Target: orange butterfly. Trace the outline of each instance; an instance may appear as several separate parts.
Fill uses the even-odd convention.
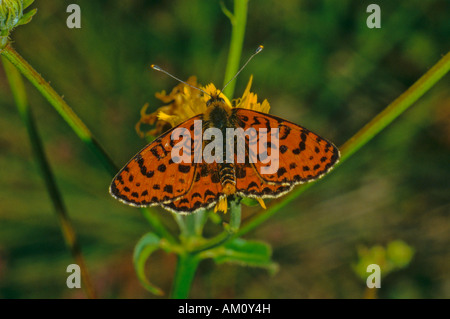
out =
[[[220,96],[213,95],[207,103],[208,107],[206,113],[191,118],[161,135],[132,158],[117,175],[110,186],[110,192],[114,197],[127,204],[140,207],[158,205],[176,213],[191,213],[204,208],[210,208],[220,201],[219,210],[226,211],[226,198],[233,195],[254,198],[276,198],[290,191],[295,185],[317,179],[327,173],[339,159],[339,151],[332,143],[302,127],[293,123],[271,115],[247,109],[230,107]],[[176,128],[185,128],[195,137],[194,124],[196,120],[203,120],[202,135],[207,128],[239,127],[246,130],[252,126],[259,135],[260,129],[279,129],[279,167],[275,174],[261,174],[262,162],[258,161],[252,163],[249,159],[250,139],[246,139],[245,145],[236,145],[245,148],[246,159],[244,163],[229,163],[205,162],[195,163],[195,141],[191,139],[190,163],[176,163],[172,157],[172,148],[178,143],[170,137]],[[259,150],[259,156],[266,150]],[[266,142],[270,145],[271,139]]]
[[[131,159],[112,181],[110,188],[112,196],[127,204],[140,207],[159,205],[173,212],[180,213],[191,213],[216,206],[215,210],[227,212],[227,198],[234,196],[256,198],[264,208],[263,198],[277,198],[290,191],[295,185],[318,179],[328,172],[339,160],[339,150],[330,142],[299,125],[271,115],[246,108],[232,107],[230,102],[214,88],[210,94],[176,78],[181,82],[202,92],[209,96],[201,114],[196,115],[169,130],[150,143]],[[206,141],[201,140],[209,130],[215,130],[227,137],[221,140],[216,136]],[[239,130],[250,133],[242,139],[226,135],[229,129]],[[156,66],[151,66],[157,70],[174,77]],[[236,149],[236,154],[229,154],[229,149]],[[254,55],[262,50],[260,46],[255,54],[245,63],[244,67]],[[182,149],[183,161],[180,161],[180,145]],[[221,147],[211,149],[212,144]],[[185,134],[174,134],[181,131]]]

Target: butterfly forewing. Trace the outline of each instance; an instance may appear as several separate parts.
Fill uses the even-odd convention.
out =
[[[278,128],[277,142],[270,133],[266,135],[267,143],[263,144],[263,148],[257,148],[258,159],[253,165],[256,173],[250,173],[250,168],[246,166],[246,172],[253,177],[253,186],[246,189],[249,194],[258,192],[257,188],[254,184],[258,184],[256,174],[264,183],[265,190],[259,186],[259,192],[266,197],[276,197],[290,190],[293,185],[317,179],[329,171],[339,158],[339,151],[333,144],[306,129],[301,126],[277,117],[267,114],[245,109],[236,108],[233,111],[238,120],[237,123],[245,130],[251,127],[256,129],[258,135],[257,139],[259,142],[261,129],[266,129],[267,133],[274,129]],[[268,167],[270,163],[263,163],[260,159],[266,157],[278,148],[279,154],[272,158],[278,162],[275,170],[270,173],[264,173],[263,168]],[[242,180],[240,185],[238,181],[238,187],[241,192],[245,194],[245,187],[241,185],[250,184],[250,180]],[[247,145],[251,152],[251,147]]]
[[[194,144],[194,121],[203,119],[201,114],[186,121],[157,138],[149,144],[130,160],[122,170],[114,178],[110,187],[110,192],[113,196],[127,204],[138,206],[150,206],[163,203],[168,203],[178,199],[190,191],[195,175],[194,154],[193,150]],[[172,140],[171,133],[176,128],[184,128],[188,130],[191,136],[190,145],[191,146],[190,159],[187,163],[176,163],[173,161],[171,151],[177,140]]]

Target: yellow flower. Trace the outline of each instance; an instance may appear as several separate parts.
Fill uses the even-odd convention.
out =
[[[169,129],[196,115],[205,113],[207,107],[206,102],[211,98],[200,91],[189,86],[183,83],[180,83],[168,94],[164,91],[155,94],[156,98],[167,104],[159,108],[151,114],[147,114],[148,102],[141,110],[141,118],[136,125],[136,131],[141,137],[148,136],[157,136]],[[261,103],[257,103],[257,94],[250,92],[253,77],[251,76],[244,92],[241,98],[234,99],[231,101],[221,92],[220,97],[224,99],[227,104],[234,107],[249,109],[265,113],[269,113],[270,105],[266,99]],[[214,95],[220,92],[212,83],[202,87],[198,84],[195,76],[191,76],[186,82],[192,86],[201,88],[208,94]],[[146,132],[141,131],[141,124],[156,125],[153,129]]]
[[[262,104],[257,102],[257,95],[254,93],[250,92],[253,77],[251,76],[248,83],[243,95],[242,98],[240,98],[233,101],[236,103],[236,107],[240,108],[244,108],[265,113],[269,113],[270,107],[270,106],[266,98],[262,103]]]
[[[159,108],[154,112],[150,114],[146,114],[148,103],[141,109],[141,118],[136,125],[136,131],[141,137],[148,136],[158,136],[169,129],[198,114],[203,113],[206,109],[206,105],[203,100],[201,92],[183,83],[180,83],[172,89],[172,91],[168,94],[164,91],[155,94],[156,97],[163,102],[168,104]],[[142,124],[155,125],[155,128],[146,132],[142,132],[140,128]],[[198,87],[196,76],[191,76],[186,82],[193,86]]]

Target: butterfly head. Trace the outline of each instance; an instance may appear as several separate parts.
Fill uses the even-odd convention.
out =
[[[206,102],[207,107],[207,111],[205,113],[205,119],[212,124],[212,126],[220,129],[227,126],[232,112],[231,113],[232,107],[226,101],[224,98],[220,97],[220,93],[211,94],[211,98]]]
[[[226,104],[225,100],[219,96],[220,95],[216,93],[211,95],[210,98],[206,103],[207,107],[209,107],[221,104]]]

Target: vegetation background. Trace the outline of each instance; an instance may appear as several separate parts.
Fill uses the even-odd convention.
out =
[[[409,110],[344,164],[310,189],[246,238],[262,239],[273,246],[273,259],[281,266],[276,274],[270,275],[264,270],[203,262],[197,272],[190,296],[196,298],[359,298],[365,295],[365,282],[358,277],[352,267],[358,262],[358,247],[386,246],[392,240],[402,240],[415,250],[414,257],[408,266],[384,277],[377,296],[384,298],[450,298],[450,168],[450,108],[449,79],[447,75]],[[340,145],[350,137],[423,74],[450,49],[450,4],[446,0],[376,1],[381,8],[381,29],[366,28],[367,6],[375,1],[346,0],[336,1],[257,1],[250,1],[243,60],[261,43],[266,49],[254,59],[237,79],[236,98],[242,93],[250,75],[254,75],[253,90],[261,100],[267,98],[271,105],[271,113],[300,124]],[[113,0],[37,1],[31,7],[39,9],[32,22],[13,32],[14,47],[60,92],[120,167],[145,144],[134,130],[141,107],[148,101],[153,111],[161,105],[153,93],[172,88],[176,83],[168,77],[149,69],[150,63],[156,63],[183,79],[195,74],[201,83],[222,85],[230,37],[230,25],[218,2],[204,0],[176,1]],[[0,79],[0,298],[84,298],[82,290],[66,288],[66,267],[73,262],[64,242],[38,168],[34,162],[26,131],[16,110],[5,75],[1,69]],[[99,296],[106,298],[155,298],[139,284],[132,263],[133,246],[149,228],[139,209],[126,206],[111,198],[107,190],[111,179],[98,161],[41,95],[27,82],[29,98],[52,167],[80,239],[86,261]],[[149,259],[149,278],[166,292],[170,291],[176,258],[159,252]],[[82,29],[68,29],[66,7],[75,2],[81,6]],[[178,229],[169,213],[158,208],[173,231]],[[208,224],[207,233],[216,234],[219,226]],[[255,213],[256,209],[244,208],[243,219]],[[232,9],[231,1],[224,4]]]

